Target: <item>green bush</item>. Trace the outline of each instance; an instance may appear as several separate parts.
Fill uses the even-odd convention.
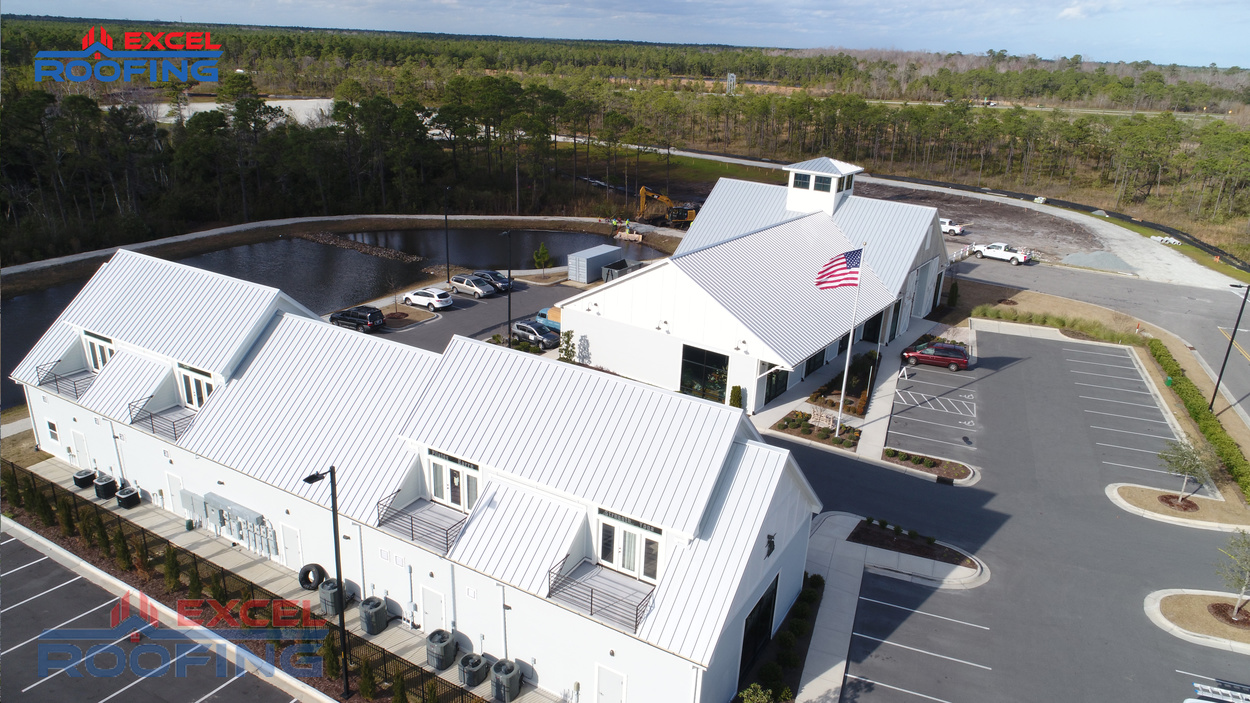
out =
[[[915,465],[919,465],[923,463],[925,459],[925,457],[918,455],[913,455],[910,460]]]
[[[98,515],[95,515],[92,521],[98,548],[99,548],[103,557],[107,559],[112,555],[110,535]]]
[[[791,608],[791,616],[796,618],[807,619],[811,616],[811,610],[808,604],[801,602],[796,602]]]
[[[935,459],[926,457],[923,462],[925,467],[930,468],[935,468],[938,462]]]
[[[210,596],[220,604],[224,604],[228,602],[228,594],[222,580],[220,573],[215,573],[210,580],[209,585]]]
[[[898,459],[902,461],[908,461],[911,459],[911,455],[906,452],[898,452]]]
[[[1065,328],[1068,324],[1068,320],[1062,316],[1047,315],[1045,321],[1046,325],[1057,328]]]
[[[392,678],[391,687],[391,703],[409,703],[409,701],[406,690],[405,680],[402,674],[397,672]]]
[[[23,499],[22,492],[20,488],[16,470],[10,469],[3,472],[3,487],[5,499],[9,501],[12,506],[19,508],[23,507]]]
[[[777,637],[777,643],[780,650],[785,651],[793,650],[797,640],[795,636],[790,632],[786,631],[781,631]]]
[[[56,511],[61,530],[62,536],[66,537],[70,537],[76,534],[75,517],[69,498],[63,497],[59,499]]]
[[[789,424],[787,420],[783,419],[778,422],[775,426],[775,429],[780,430],[784,430],[788,428]]]
[[[898,450],[891,448],[887,448],[885,451],[885,455],[888,457],[893,458],[898,455]]]
[[[331,680],[338,679],[342,674],[341,666],[342,662],[341,655],[338,648],[338,633],[330,628],[319,652],[322,656],[323,664],[322,669],[324,678]]]
[[[734,385],[731,389],[729,400],[730,406],[737,408],[742,408],[742,387],[739,385]]]
[[[827,428],[820,428],[816,433],[817,437],[822,440],[828,440],[831,435],[831,431]]]
[[[813,574],[808,576],[807,581],[808,587],[818,592],[822,591],[825,585],[825,580],[823,576],[819,574]]]
[[[919,539],[920,535],[917,530],[912,529],[907,531],[908,536],[913,539]]]
[[[776,700],[781,703],[789,703],[795,699],[794,695],[788,686],[783,686]]]
[[[133,567],[131,556],[129,543],[120,527],[118,527],[114,533],[113,538],[113,549],[115,558],[115,562],[119,569],[124,571],[128,571]]]
[[[777,662],[785,669],[792,669],[798,666],[801,661],[799,656],[794,650],[785,650],[779,652],[777,656]]]
[[[901,536],[903,532],[903,528],[899,525],[895,524],[892,529],[896,536]]]
[[[927,543],[927,544],[931,546],[935,544],[937,540],[936,537],[935,537],[930,536],[925,538]]]
[[[803,426],[800,430],[801,434],[806,435],[810,435],[813,433],[813,429],[810,425],[808,426]]]
[[[796,637],[801,638],[807,636],[811,630],[811,623],[805,619],[799,618],[790,620],[789,629]]]
[[[193,563],[189,572],[188,589],[188,598],[193,599],[198,599],[202,597],[203,593],[203,584],[198,569],[198,565]]]
[[[783,682],[784,673],[780,665],[777,662],[773,661],[761,665],[759,672],[759,676],[761,684],[771,690],[778,689]]]
[[[820,591],[815,587],[810,585],[802,589],[798,597],[798,600],[803,603],[812,604],[820,599]],[[809,578],[809,583],[812,581]]]
[[[959,289],[957,280],[952,280],[948,293],[947,304],[951,307],[956,307],[959,297]]]
[[[981,304],[976,306],[972,309],[971,314],[974,317],[989,317],[988,313],[992,306],[988,304]]]
[[[377,694],[377,683],[372,664],[368,658],[364,658],[360,665],[358,685],[360,693],[365,700],[373,700]]]
[[[177,556],[177,551],[172,543],[166,545],[164,552],[164,558],[163,573],[166,590],[171,593],[175,591],[180,585],[180,566]]]

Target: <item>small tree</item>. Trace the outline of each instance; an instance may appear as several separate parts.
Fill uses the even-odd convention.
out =
[[[536,267],[542,269],[544,278],[546,274],[545,270],[552,265],[552,259],[545,242],[541,242],[537,251],[533,255],[533,261]]]
[[[561,339],[559,357],[561,361],[572,363],[575,359],[575,355],[576,351],[573,339],[575,333],[571,330],[565,330],[561,332]]]
[[[23,497],[17,475],[16,470],[11,469],[3,472],[3,488],[5,497],[13,507],[20,508],[24,506]]]
[[[151,558],[146,540],[142,536],[135,543],[132,561],[135,568],[146,580],[150,575]]]
[[[952,308],[956,306],[959,298],[959,289],[957,280],[952,280],[952,282],[948,292],[948,297],[947,304]]]
[[[1219,550],[1228,558],[1217,566],[1217,571],[1228,587],[1238,591],[1238,598],[1232,614],[1233,620],[1241,620],[1240,611],[1250,598],[1246,595],[1250,588],[1250,534],[1243,530],[1238,530],[1231,536],[1228,546]]]
[[[210,580],[209,587],[211,598],[221,604],[226,604],[229,598],[220,573],[215,573]]]
[[[438,687],[435,680],[432,679],[427,681],[425,689],[424,698],[425,699],[424,703],[437,703],[438,699]]]
[[[368,658],[364,658],[361,663],[359,674],[359,690],[362,696],[366,700],[372,700],[376,697],[377,689],[377,684],[372,664]]]
[[[742,703],[773,703],[772,691],[761,687],[759,683],[753,683],[747,688],[739,693]]]
[[[742,387],[739,385],[734,385],[731,389],[729,401],[730,406],[737,408],[742,408]]]
[[[98,545],[103,557],[107,559],[111,556],[111,544],[109,534],[98,514],[93,516],[93,529]]]
[[[63,497],[58,501],[57,510],[57,517],[60,524],[62,535],[65,537],[70,537],[76,534],[74,512],[70,501],[67,497]]]
[[[336,637],[337,633],[332,629],[328,631],[322,646],[319,651],[323,660],[322,671],[325,678],[333,680],[338,678],[342,675],[341,660]]]
[[[405,682],[402,673],[397,672],[392,679],[391,691],[392,703],[408,703],[409,700],[407,695]]]
[[[203,595],[203,585],[197,564],[194,561],[189,572],[188,585],[188,598],[193,599],[200,599]]]
[[[115,562],[118,568],[124,571],[129,571],[132,567],[132,561],[129,543],[125,536],[120,525],[113,534],[113,543]]]
[[[35,509],[38,516],[43,523],[45,527],[50,527],[56,523],[56,516],[49,499],[45,496],[43,492],[35,489]]]
[[[1218,459],[1206,445],[1198,446],[1173,440],[1168,442],[1165,450],[1159,453],[1159,457],[1172,475],[1181,477],[1183,481],[1180,497],[1182,501],[1197,492],[1204,484],[1209,483],[1213,472],[1218,469],[1219,463]],[[1190,480],[1196,483],[1194,491],[1186,496],[1185,491]]]
[[[164,552],[164,558],[163,571],[164,581],[167,592],[172,593],[177,590],[180,585],[180,564],[177,557],[177,552],[172,543],[168,543]]]

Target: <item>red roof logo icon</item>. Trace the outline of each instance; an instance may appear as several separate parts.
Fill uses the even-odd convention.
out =
[[[94,43],[98,42],[111,50],[114,46],[112,36],[108,34],[103,27],[93,27],[88,29],[82,40],[82,48],[87,49]],[[95,59],[102,59],[101,53],[97,52],[93,55]]]

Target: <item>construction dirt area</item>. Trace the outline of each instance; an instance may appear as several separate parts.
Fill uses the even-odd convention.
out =
[[[1105,251],[1106,247],[1090,230],[1074,222],[1014,204],[967,197],[947,192],[896,187],[874,183],[856,182],[856,195],[938,208],[940,216],[966,226],[962,235],[944,237],[949,245],[961,246],[965,244],[1003,242],[1036,252],[1040,260],[1056,262],[1071,254]]]

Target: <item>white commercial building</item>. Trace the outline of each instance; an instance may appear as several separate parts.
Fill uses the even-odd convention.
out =
[[[738,689],[740,671],[774,632],[801,589],[811,518],[821,505],[789,452],[765,444],[740,410],[595,371],[458,337],[440,355],[328,325],[279,291],[121,250],[98,272],[11,375],[24,388],[40,447],[75,466],[109,474],[140,490],[142,498],[293,569],[309,563],[333,564],[333,540],[339,539],[347,592],[384,598],[391,613],[426,632],[452,631],[460,649],[517,661],[528,682],[559,697],[603,701],[729,701]],[[336,466],[341,535],[332,534],[329,481],[308,484],[305,476]]]
[[[854,196],[854,176],[863,169],[823,157],[786,167],[788,185],[771,185],[720,178],[673,257],[561,302],[561,331],[573,331],[578,361],[667,389],[726,403],[732,386],[743,388],[745,410],[753,413],[837,355],[853,327],[856,339],[887,342],[908,328],[911,318],[927,315],[939,301],[947,260],[936,209]],[[817,290],[816,275],[834,256],[864,247],[859,287]]]

